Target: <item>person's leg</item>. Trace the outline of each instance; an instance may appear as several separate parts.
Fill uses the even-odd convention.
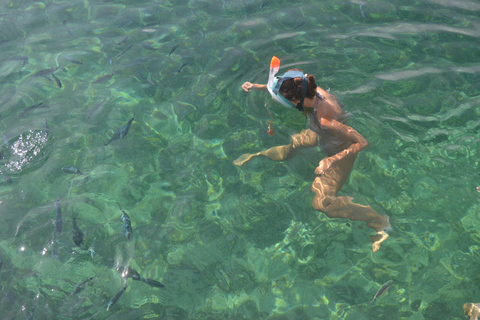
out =
[[[325,213],[330,218],[347,218],[351,220],[361,220],[366,222],[367,227],[374,229],[377,233],[375,236],[371,236],[373,244],[372,248],[375,253],[380,247],[380,243],[384,241],[388,236],[384,230],[390,228],[389,217],[385,215],[378,214],[374,209],[369,206],[365,206],[352,202],[352,197],[342,196],[337,196],[338,192],[346,181],[351,171],[357,154],[351,154],[333,164],[323,175],[316,177],[312,185],[312,190],[315,194],[312,204],[314,209]]]
[[[242,166],[246,162],[250,160],[256,156],[265,156],[275,161],[281,161],[287,159],[291,154],[293,150],[298,148],[315,146],[318,144],[317,139],[318,135],[314,131],[307,129],[298,134],[292,135],[292,140],[291,144],[287,145],[279,146],[275,147],[253,154],[245,154],[241,156],[237,159],[232,162],[238,166]]]

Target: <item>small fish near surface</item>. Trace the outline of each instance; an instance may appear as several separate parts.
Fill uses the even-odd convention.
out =
[[[125,284],[120,291],[117,292],[111,299],[107,305],[106,311],[110,311],[112,307],[118,300],[125,291],[127,287],[126,284]]]
[[[134,280],[143,282],[149,285],[150,286],[160,288],[165,288],[165,285],[162,283],[158,281],[151,279],[141,277],[141,275],[135,270],[129,267],[128,270],[128,276],[132,278]]]
[[[119,206],[122,213],[121,220],[122,218],[122,223],[121,227],[124,234],[127,240],[130,240],[133,232],[131,225],[131,220],[127,213]]]
[[[54,221],[55,227],[55,233],[57,236],[61,234],[62,230],[63,223],[62,218],[61,208],[60,203],[60,198],[59,195],[55,203],[56,212],[55,219],[55,223]]]
[[[372,300],[368,303],[368,307],[372,305],[381,295],[385,293],[392,284],[393,282],[393,280],[390,280],[388,281],[382,285],[382,286],[377,292]]]
[[[72,237],[74,244],[80,247],[83,242],[84,238],[83,237],[83,233],[78,226],[76,221],[76,217],[74,215],[73,218],[73,237]]]
[[[126,125],[125,125],[121,128],[117,130],[115,130],[113,135],[107,143],[105,143],[105,146],[116,140],[121,139],[123,139],[127,134],[132,123],[134,119],[135,118],[131,118]]]
[[[95,244],[96,238],[94,238],[90,247],[89,250],[91,254],[91,256],[93,259],[96,253],[95,248]]]
[[[68,34],[74,37],[76,37],[76,35],[66,26],[67,20],[63,20],[62,25],[63,25],[65,29]]]
[[[44,103],[42,101],[41,103],[28,107],[22,111],[18,114],[18,118],[22,118],[26,113],[32,110],[39,108],[48,108],[48,106],[42,104]]]
[[[181,64],[183,65],[178,69],[176,73],[177,73],[177,74],[181,72],[181,70],[186,66],[190,64],[188,63],[183,63],[185,64]]]
[[[61,168],[64,172],[72,174],[77,174],[82,175],[83,173],[77,168],[73,166],[69,166],[67,167],[63,167]]]
[[[71,293],[71,295],[74,295],[78,293],[84,288],[85,284],[94,279],[94,277],[90,277],[88,278],[78,285],[77,286]]]
[[[57,84],[59,88],[62,88],[62,85],[59,79],[52,73],[51,76],[53,77]]]

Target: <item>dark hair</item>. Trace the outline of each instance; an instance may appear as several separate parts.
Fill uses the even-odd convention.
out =
[[[287,100],[291,101],[295,99],[300,101],[302,97],[302,77],[297,77],[297,78],[285,80],[280,87],[279,91]],[[315,77],[312,75],[307,75],[308,84],[306,96],[308,98],[314,98],[317,86],[315,82]],[[303,72],[302,70],[296,69],[291,69],[287,71],[299,71]]]

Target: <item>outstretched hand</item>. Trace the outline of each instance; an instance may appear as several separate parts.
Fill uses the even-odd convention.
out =
[[[244,91],[248,92],[252,92],[250,91],[254,88],[254,84],[253,84],[249,82],[245,82],[241,87]]]

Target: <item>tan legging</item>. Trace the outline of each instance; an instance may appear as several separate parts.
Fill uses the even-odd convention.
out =
[[[381,215],[376,212],[369,206],[365,206],[353,203],[351,197],[343,196],[337,196],[337,194],[348,178],[356,158],[357,154],[350,154],[343,158],[333,163],[329,169],[323,174],[316,177],[312,185],[312,190],[314,193],[313,205],[314,209],[323,212],[330,218],[347,218],[351,220],[360,220],[366,222],[367,227],[374,229],[377,233],[375,236],[371,236],[373,253],[380,248],[380,243],[384,241],[388,236],[384,230],[390,228],[389,217],[386,215]],[[292,154],[295,149],[317,146],[318,135],[313,131],[308,129],[292,136],[292,141],[290,145],[277,146],[254,154],[245,154],[236,159],[233,163],[239,167],[256,156],[265,156],[275,161],[279,161],[287,159]]]

